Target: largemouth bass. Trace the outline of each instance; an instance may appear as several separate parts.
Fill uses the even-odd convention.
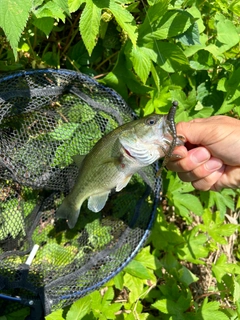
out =
[[[89,153],[83,158],[79,168],[79,173],[75,185],[69,194],[63,201],[56,213],[56,217],[66,219],[69,227],[73,228],[77,222],[83,202],[88,198],[88,209],[94,212],[98,212],[102,210],[105,205],[111,190],[115,188],[117,192],[121,191],[128,183],[133,175],[142,168],[149,165],[168,154],[169,149],[172,153],[174,146],[182,144],[181,139],[177,138],[174,123],[174,118],[176,107],[174,104],[167,117],[155,114],[127,123],[117,128],[99,140]]]

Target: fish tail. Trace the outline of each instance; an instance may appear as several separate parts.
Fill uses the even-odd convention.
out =
[[[56,218],[59,218],[66,219],[69,227],[70,229],[74,228],[79,216],[82,203],[77,208],[71,204],[71,203],[66,196],[59,208],[57,209],[56,214]]]

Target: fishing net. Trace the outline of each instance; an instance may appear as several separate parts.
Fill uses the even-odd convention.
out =
[[[74,229],[69,229],[65,221],[55,219],[55,212],[74,184],[78,171],[72,156],[87,154],[101,137],[122,124],[137,118],[133,112],[116,92],[99,84],[90,77],[73,71],[47,69],[13,73],[0,78],[0,297],[0,315],[10,312],[19,304],[31,307],[30,319],[39,319],[57,309],[68,305],[101,286],[124,268],[136,254],[148,236],[154,216],[160,189],[160,179],[156,178],[157,165],[155,164],[134,175],[127,187],[118,193],[112,193],[103,210],[98,213],[90,212],[84,202],[77,224]]]

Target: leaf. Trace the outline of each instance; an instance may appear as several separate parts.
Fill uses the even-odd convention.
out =
[[[68,4],[68,0],[51,0],[56,4],[57,4],[59,8],[69,16],[70,16],[69,8]]]
[[[237,301],[240,300],[240,283],[238,281],[234,280],[234,286],[233,297],[235,303]]]
[[[167,0],[162,0],[155,4],[150,7],[146,13],[146,16],[142,24],[139,28],[139,40],[144,38],[145,35],[149,35],[149,33],[151,37],[153,30],[157,28],[156,24],[167,11],[169,1]],[[155,40],[157,39],[153,37],[152,37],[151,38]]]
[[[219,48],[220,52],[222,53],[228,50],[239,42],[239,36],[236,28],[232,21],[228,20],[223,14],[217,12],[216,16],[217,24],[216,23],[217,33],[217,40],[221,43],[216,43],[216,44]]]
[[[135,259],[135,260],[140,262],[146,267],[150,269],[155,270],[162,266],[161,265],[159,261],[150,251],[150,246],[146,246],[148,247],[143,248],[138,254]]]
[[[46,320],[64,320],[64,318],[62,314],[63,314],[63,310],[61,309],[58,310],[53,312],[45,317]]]
[[[224,236],[230,236],[238,229],[238,225],[227,223],[229,224],[225,224],[221,225],[220,230],[221,235]]]
[[[1,0],[0,21],[0,26],[4,31],[9,42],[13,50],[15,61],[17,58],[17,49],[20,38],[23,30],[26,25],[28,19],[32,4],[32,0],[11,0],[13,1],[5,0]]]
[[[137,277],[141,279],[149,279],[150,277],[150,275],[146,267],[140,262],[136,260],[132,260],[125,268],[125,272],[129,273],[130,274],[135,277]]]
[[[203,319],[209,320],[211,319],[226,320],[230,319],[224,313],[218,310],[220,306],[218,302],[214,301],[215,302],[207,302],[207,299],[205,299],[204,303],[198,311],[197,314],[201,315]]]
[[[93,0],[86,0],[86,5],[82,13],[80,21],[79,27],[82,37],[84,44],[90,56],[97,42],[97,38],[99,31],[100,24],[101,14],[102,9],[95,5],[92,1]]]
[[[37,7],[37,9],[33,11],[36,17],[39,18],[47,17],[51,17],[57,20],[61,19],[64,23],[65,21],[65,16],[64,11],[61,6],[60,7],[57,1],[56,2],[50,1],[41,6]]]
[[[227,263],[227,258],[225,254],[221,254],[221,255],[218,259],[215,264],[212,265],[212,270],[216,278],[219,283],[223,280],[221,279],[227,274],[225,273],[232,274],[240,274],[240,266],[236,264],[232,263]]]
[[[114,67],[114,68],[101,82],[108,86],[109,86],[117,91],[126,101],[128,97],[128,88],[133,92],[141,94],[143,94],[147,93],[150,89],[139,82],[137,78],[133,72],[132,73],[128,66],[129,62],[128,57],[125,55],[123,50],[121,50],[118,56],[118,59]]]
[[[104,294],[102,301],[102,305],[101,312],[106,318],[107,319],[114,319],[116,318],[115,313],[122,307],[121,303],[112,303],[112,301],[114,297],[114,291],[112,287],[108,287],[108,288]]]
[[[179,317],[176,319],[182,320],[185,318],[182,315],[182,310],[181,305],[180,305],[169,299],[161,299],[152,304],[152,308],[153,307],[157,309],[161,312],[165,314],[172,315],[176,315]]]
[[[132,43],[135,46],[137,42],[137,38],[138,36],[136,24],[134,18],[131,13],[124,8],[124,6],[120,5],[114,0],[110,0],[109,7],[108,7],[110,11],[111,11],[120,27],[126,32]],[[101,1],[103,0],[99,0],[97,1]]]
[[[124,289],[123,288],[123,272],[119,272],[114,278],[114,283],[116,288],[120,290]]]
[[[80,8],[81,4],[85,2],[87,0],[68,0],[69,12],[71,13],[76,11]]]
[[[198,26],[199,33],[201,34],[205,30],[205,26],[203,21],[203,17],[201,12],[195,4],[194,4],[188,8],[187,9],[187,10],[194,18],[195,19]]]
[[[173,37],[178,36],[181,34],[185,33],[194,22],[192,15],[186,11],[174,10],[168,10],[163,16],[159,16],[158,20],[147,29],[145,29],[143,34],[143,30],[139,29],[139,37],[142,41],[147,42],[151,41],[162,40]]]
[[[186,259],[188,261],[195,263],[203,264],[203,261],[199,260],[201,259],[208,256],[209,251],[206,246],[206,244],[208,239],[206,235],[201,233],[198,234],[198,229],[199,228],[195,227],[193,229],[189,231],[185,231],[183,234],[184,240],[185,238],[186,243],[184,247],[180,248],[178,252],[178,256],[182,259]]]
[[[86,296],[77,301],[72,304],[67,314],[66,319],[66,320],[70,320],[81,319],[91,310],[91,299],[89,299],[89,296]]]
[[[60,141],[65,140],[71,139],[76,130],[80,127],[80,124],[78,123],[63,123],[62,125],[58,127],[53,131],[48,134],[49,138],[52,140]]]
[[[227,93],[223,102],[220,108],[216,113],[217,114],[221,114],[226,113],[231,110],[234,106],[239,104],[240,98],[240,67],[232,72],[230,78],[224,82],[225,89]]]
[[[240,7],[239,0],[236,0],[232,2],[231,1],[229,9],[238,16],[240,15]]]
[[[182,266],[182,267],[179,271],[178,269],[179,280],[187,286],[191,285],[190,284],[199,280],[199,278],[194,275],[191,271],[184,266]]]
[[[20,209],[18,199],[13,199],[4,203],[3,207],[1,208],[0,223],[0,240],[4,240],[4,239],[8,238],[9,234],[14,239],[20,234],[24,236],[26,235],[25,228],[23,213]]]
[[[133,276],[128,273],[127,272],[124,276],[124,286],[127,287],[130,291],[129,298],[129,302],[132,303],[136,301],[139,297],[141,294],[143,290],[143,283],[142,279],[138,278]]]
[[[182,70],[186,70],[189,69],[189,63],[187,58],[184,54],[182,50],[176,45],[171,43],[165,42],[156,41],[155,45],[159,47],[155,49],[158,53],[158,57],[157,62],[161,68],[165,70],[167,72],[174,72]]]
[[[176,40],[177,38],[182,44],[187,45],[201,45],[201,43],[199,37],[199,32],[197,23],[195,23],[189,27],[184,33],[178,36],[176,36]]]
[[[130,53],[130,60],[132,61],[134,70],[142,81],[145,84],[152,67],[152,61],[156,62],[157,58],[157,54],[153,50],[149,48],[136,46],[132,46],[132,49]]]
[[[180,205],[182,205],[188,209],[196,214],[201,216],[203,212],[203,208],[201,203],[199,199],[195,196],[191,194],[179,193],[176,192],[173,197],[175,203],[176,200]]]
[[[69,246],[68,247],[64,247],[53,242],[48,242],[48,243],[39,249],[36,256],[36,261],[45,261],[46,263],[53,264],[56,266],[63,266],[67,265],[73,261],[75,255],[73,247]]]
[[[33,18],[33,25],[35,25],[39,30],[43,31],[46,35],[46,36],[50,36],[49,35],[53,28],[54,24],[54,18],[50,17],[45,17],[41,18]]]

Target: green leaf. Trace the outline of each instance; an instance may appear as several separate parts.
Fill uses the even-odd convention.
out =
[[[48,243],[39,249],[38,251],[35,259],[39,262],[44,260],[46,263],[53,264],[56,266],[63,266],[67,265],[73,261],[75,254],[73,249],[71,246],[65,247],[64,247],[53,242],[48,242]]]
[[[142,279],[138,278],[133,276],[128,273],[127,272],[124,276],[124,286],[128,288],[130,291],[129,298],[129,302],[132,303],[139,299],[139,297],[141,294],[143,290],[143,283]]]
[[[235,105],[238,105],[238,102],[240,98],[240,67],[232,72],[230,77],[229,80],[225,81],[224,83],[225,89],[227,93],[223,102],[223,103],[220,108],[216,113],[217,114],[221,114],[229,112]]]
[[[156,30],[157,26],[156,25],[161,18],[167,11],[169,1],[167,0],[162,0],[155,4],[150,7],[146,13],[146,16],[141,26],[140,24],[139,31],[139,39],[145,38],[143,37],[146,35],[150,35],[150,37],[156,40],[156,38],[152,37],[151,36],[154,30],[154,27]]]
[[[239,0],[234,0],[236,1],[232,1],[230,4],[230,5],[229,9],[238,16],[240,16],[240,5]]]
[[[76,11],[80,8],[81,4],[82,4],[87,0],[68,0],[69,12],[71,13]]]
[[[181,305],[176,303],[173,301],[169,299],[161,299],[152,304],[152,308],[153,307],[157,309],[161,312],[165,314],[172,315],[177,315],[179,320],[183,320],[184,318],[182,314],[182,310]]]
[[[203,33],[204,29],[205,31],[205,26],[203,21],[203,17],[201,12],[196,5],[197,4],[194,4],[188,8],[187,9],[187,10],[193,17],[195,19],[198,26],[199,33]]]
[[[84,297],[72,304],[67,314],[66,319],[66,320],[70,320],[81,319],[91,310],[91,299],[89,299],[89,296],[85,296],[87,297]]]
[[[49,35],[53,28],[54,24],[54,18],[50,17],[45,17],[41,18],[33,18],[33,25],[35,25],[39,30],[43,31],[46,35],[46,36],[50,36]]]
[[[156,62],[157,58],[157,54],[151,49],[144,47],[132,46],[132,49],[130,53],[130,60],[132,61],[134,70],[142,81],[145,84],[152,67],[152,61]]]
[[[223,14],[219,13],[216,14],[217,26],[216,24],[217,32],[217,40],[221,43],[216,43],[216,44],[219,48],[220,52],[222,53],[228,50],[239,42],[239,36],[236,28],[232,21],[228,20]]]
[[[63,310],[61,309],[58,310],[53,312],[44,318],[47,320],[63,320],[65,319],[62,314],[63,314]]]
[[[62,10],[61,2],[58,3],[58,1],[54,2],[55,1],[50,1],[41,6],[37,7],[37,9],[33,11],[36,17],[39,18],[47,17],[51,17],[57,20],[61,19],[64,23],[65,21],[65,16],[63,8]]]
[[[158,20],[147,29],[145,29],[143,34],[143,30],[139,29],[139,37],[142,41],[147,42],[153,40],[162,40],[173,37],[178,36],[185,33],[194,22],[192,15],[186,11],[174,10],[170,10],[165,13],[163,17],[160,16]]]
[[[149,279],[150,277],[150,275],[146,267],[140,262],[136,260],[132,260],[125,268],[125,272],[129,273],[130,274],[135,277],[137,277],[141,279]]]
[[[199,280],[199,278],[194,275],[191,271],[184,266],[179,270],[178,269],[179,280],[187,286],[191,285],[190,284]]]
[[[195,227],[193,229],[189,231],[184,231],[183,236],[187,244],[183,247],[179,249],[178,254],[179,258],[195,263],[203,264],[203,261],[199,260],[208,256],[209,251],[206,246],[207,241],[208,239],[206,235],[201,233],[198,233],[198,229],[199,228]]]
[[[68,0],[51,0],[56,4],[57,4],[59,8],[69,16],[70,16],[69,8],[68,4]]]
[[[220,283],[222,279],[226,274],[226,273],[231,274],[240,274],[240,267],[238,264],[232,263],[227,263],[227,258],[225,254],[221,254],[221,255],[218,259],[215,264],[212,265],[212,270],[215,276],[217,281]]]
[[[158,57],[157,62],[159,66],[167,72],[173,72],[190,69],[189,68],[189,63],[187,58],[181,49],[176,45],[171,43],[165,42],[156,41],[156,45],[159,47],[155,49],[158,53]]]
[[[48,134],[49,138],[52,140],[60,141],[65,140],[71,139],[76,130],[80,127],[80,124],[78,123],[63,123],[62,125],[58,127],[53,131]]]
[[[120,5],[114,0],[110,0],[109,7],[108,7],[110,11],[111,11],[120,27],[125,31],[133,44],[135,46],[137,42],[137,38],[138,36],[136,24],[134,18],[131,13],[124,8],[124,6]],[[101,1],[103,0],[99,0],[97,1]]]
[[[222,237],[223,236],[230,236],[238,229],[238,225],[232,224],[228,224],[230,223],[221,225],[220,229]]]
[[[182,44],[187,45],[201,45],[201,43],[199,37],[199,32],[197,23],[195,23],[189,27],[184,33],[176,37]]]
[[[120,290],[124,289],[123,288],[123,272],[119,272],[114,278],[114,283],[116,288]]]
[[[148,247],[143,248],[138,254],[135,259],[137,261],[141,262],[142,264],[143,265],[148,268],[154,270],[155,270],[162,266],[161,265],[159,261],[150,251],[150,246],[146,246]]]
[[[197,313],[202,316],[202,319],[211,320],[209,319],[227,320],[229,319],[223,312],[218,310],[220,306],[219,302],[216,301],[212,302],[207,302],[207,299],[205,299],[204,303],[198,311]]]
[[[179,202],[177,203],[185,207],[196,214],[201,216],[203,212],[203,208],[201,203],[199,199],[195,196],[191,194],[188,194],[175,192],[173,198],[175,203],[175,201]]]
[[[0,26],[4,31],[9,42],[13,50],[15,61],[17,58],[17,53],[18,43],[20,39],[23,30],[26,25],[28,19],[32,4],[32,0],[11,0],[13,1],[5,0],[1,0],[0,21]]]
[[[126,101],[128,98],[128,88],[133,92],[141,94],[143,94],[147,93],[150,89],[139,82],[139,81],[133,72],[130,70],[129,65],[129,61],[128,57],[124,54],[124,50],[121,50],[118,56],[118,59],[114,67],[114,68],[101,82],[108,86],[109,86],[117,91]]]
[[[7,315],[5,316],[0,317],[0,320],[14,320],[27,319],[29,315],[29,308],[23,307],[20,310],[20,308],[16,311],[10,312],[12,313],[7,313]],[[63,320],[60,318],[55,318],[55,320]],[[13,309],[14,311],[14,308]]]
[[[4,240],[9,237],[10,234],[13,239],[15,239],[20,233],[24,236],[26,235],[25,231],[25,227],[23,214],[21,210],[19,209],[21,208],[18,199],[12,199],[2,204],[0,220],[0,240]]]
[[[82,13],[79,26],[83,41],[90,56],[97,42],[97,38],[99,31],[100,24],[101,14],[102,9],[95,5],[92,1],[93,0],[86,0],[86,5]]]
[[[235,303],[237,301],[240,300],[240,283],[238,281],[234,280],[234,286],[233,297]]]

